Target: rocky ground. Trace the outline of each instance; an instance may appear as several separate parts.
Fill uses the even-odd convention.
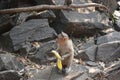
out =
[[[108,0],[98,0],[97,2],[94,0],[74,0],[73,4],[80,4],[94,2],[103,4],[107,6],[114,15],[116,20],[112,22],[113,18],[107,16],[104,11],[102,11],[98,8],[87,8],[67,10],[47,10],[39,12],[24,12],[13,14],[0,14],[0,80],[120,80],[120,31],[120,3],[116,0],[110,0],[108,4]],[[71,72],[67,75],[58,74],[56,71],[55,65],[56,65],[55,61],[56,61],[55,57],[49,52],[52,50],[58,49],[57,48],[55,40],[57,36],[61,31],[63,31],[67,33],[73,41],[74,44],[75,54],[72,66],[72,68]],[[1,0],[0,3],[0,9],[4,9],[17,7],[34,6],[34,5],[49,4],[59,5],[59,4],[63,5],[65,1],[59,0],[42,0],[44,1],[38,0],[20,0],[22,1],[16,0]]]

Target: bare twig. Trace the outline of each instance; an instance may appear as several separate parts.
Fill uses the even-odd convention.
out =
[[[16,8],[8,9],[0,10],[0,14],[6,14],[15,13],[24,12],[37,11],[50,10],[48,9],[58,10],[62,9],[66,10],[64,9],[78,8],[92,7],[100,7],[106,10],[107,10],[109,9],[105,6],[100,4],[94,3],[87,3],[83,4],[78,4],[80,5],[76,4],[73,4],[69,6],[63,5],[41,5],[29,7]]]

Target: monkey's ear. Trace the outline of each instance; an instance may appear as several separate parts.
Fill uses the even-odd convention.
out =
[[[68,37],[68,36],[65,32],[61,32],[61,35],[64,37]]]

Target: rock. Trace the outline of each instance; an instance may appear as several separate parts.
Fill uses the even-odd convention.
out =
[[[109,20],[107,16],[105,16],[105,14],[97,12],[96,10],[96,12],[92,12],[87,14],[77,13],[79,12],[68,10],[70,11],[61,10],[63,11],[60,11],[56,12],[56,16],[58,16],[56,21],[54,25],[55,30],[60,32],[60,30],[62,30],[67,33],[70,34],[71,34],[78,37],[86,35],[90,36],[91,35],[95,34],[97,32],[106,28],[108,28],[109,24],[108,26],[108,22]],[[102,23],[101,21],[102,19]]]
[[[41,46],[38,50],[35,55],[30,55],[29,57],[32,61],[37,63],[40,64],[42,63],[45,64],[51,61],[52,61],[52,60],[48,60],[50,59],[50,57],[54,57],[54,54],[53,56],[51,52],[50,54],[51,50],[56,50],[57,48],[56,41],[54,40],[52,41],[47,42],[42,45]],[[51,58],[51,59],[52,59],[52,58]],[[54,59],[55,60],[54,58],[53,61]]]
[[[90,40],[84,43],[80,46],[81,51],[82,50],[86,49],[95,45],[95,41],[93,39],[91,40]]]
[[[94,80],[88,76],[86,72],[85,74],[84,74],[74,80]]]
[[[0,15],[0,34],[4,33],[8,31],[15,25],[15,21],[13,21],[11,17],[9,16],[11,15],[6,15],[8,14],[4,15]]]
[[[42,12],[36,13],[34,14],[33,12],[33,14],[28,16],[26,19],[26,21],[33,19],[48,19],[49,23],[52,23],[55,19],[56,17],[52,10],[47,10]]]
[[[99,65],[100,64],[90,61],[88,61],[87,60],[86,65],[93,67],[95,67]]]
[[[113,61],[120,57],[119,52],[120,54],[120,41],[113,41],[111,42],[105,43],[98,46],[97,54],[97,58],[96,59],[100,61],[106,62],[106,63],[110,61]]]
[[[89,61],[95,61],[96,50],[97,46],[96,45],[92,46],[86,49],[82,52],[83,51],[79,52],[78,56],[79,54],[79,56],[76,57],[79,58],[77,57],[81,58],[83,60],[87,61],[91,60]]]
[[[107,74],[107,79],[110,80],[119,80],[120,78],[119,74],[120,76],[120,61],[118,61],[111,64],[112,67],[109,68],[105,70],[108,75]],[[115,65],[113,65],[113,64],[114,64]]]
[[[92,0],[93,2],[105,5],[107,7],[111,10],[109,10],[112,14],[114,11],[117,7],[117,0]],[[99,9],[98,8],[98,10],[99,10]]]
[[[17,21],[17,25],[21,24],[26,21],[27,18],[30,14],[30,12],[22,12],[20,13],[19,13]]]
[[[29,46],[30,48],[32,44],[30,43],[36,41],[37,43],[37,41],[40,42],[45,41],[43,42],[48,41],[54,39],[55,39],[56,35],[56,33],[53,29],[49,27],[48,20],[46,19],[33,19],[35,20],[30,20],[13,28],[10,32],[10,37],[12,41],[13,47],[14,45],[14,50],[16,51],[24,47],[25,46]],[[30,44],[30,47],[29,45]]]
[[[116,31],[120,31],[120,14],[119,10],[117,11],[116,9],[113,14],[115,19],[115,21],[112,21],[112,19],[111,19],[111,23],[110,23]]]
[[[1,53],[0,51],[0,71],[7,70],[17,70],[18,71],[24,68],[24,66],[21,62],[17,60],[17,58],[9,53],[5,54],[6,53],[2,54]]]
[[[119,41],[120,39],[119,35],[120,37],[120,32],[113,32],[111,33],[110,33],[106,35],[99,37],[98,36],[97,43],[98,45],[101,44],[114,41]]]
[[[18,1],[16,0],[0,0],[0,9],[3,9],[14,8],[18,6]]]
[[[0,74],[0,80],[20,80],[21,77],[16,71],[12,70],[9,70],[5,71],[1,71]]]
[[[108,78],[108,80],[119,80],[120,78],[119,74],[120,76],[120,70],[117,71],[115,71],[110,74]]]
[[[2,34],[0,37],[0,50],[6,51],[9,52],[13,52],[13,49],[12,42],[9,36],[9,33],[4,33],[6,34]]]
[[[40,70],[34,74],[33,73],[34,77],[32,78],[27,79],[29,80],[34,80],[43,79],[47,80],[45,79],[54,80],[72,80],[70,79],[65,79],[68,77],[66,76],[72,75],[72,76],[79,72],[79,70],[81,74],[84,74],[86,72],[86,68],[84,66],[76,64],[73,64],[72,67],[72,69],[70,73],[68,74],[70,75],[65,76],[61,74],[59,74],[56,72],[56,68],[54,67],[49,67],[46,69]],[[82,77],[80,76],[79,76],[77,77]],[[85,80],[84,78],[83,80]]]

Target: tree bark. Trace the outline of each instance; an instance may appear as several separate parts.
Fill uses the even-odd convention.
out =
[[[74,8],[79,8],[92,7],[100,7],[108,11],[108,8],[105,6],[100,4],[94,3],[88,3],[84,4],[78,4],[80,5],[73,4],[69,6],[63,5],[41,5],[29,7],[16,8],[8,9],[0,10],[0,14],[8,14],[15,13],[26,12],[37,11],[50,10],[48,9],[56,10],[65,9],[63,10]]]

